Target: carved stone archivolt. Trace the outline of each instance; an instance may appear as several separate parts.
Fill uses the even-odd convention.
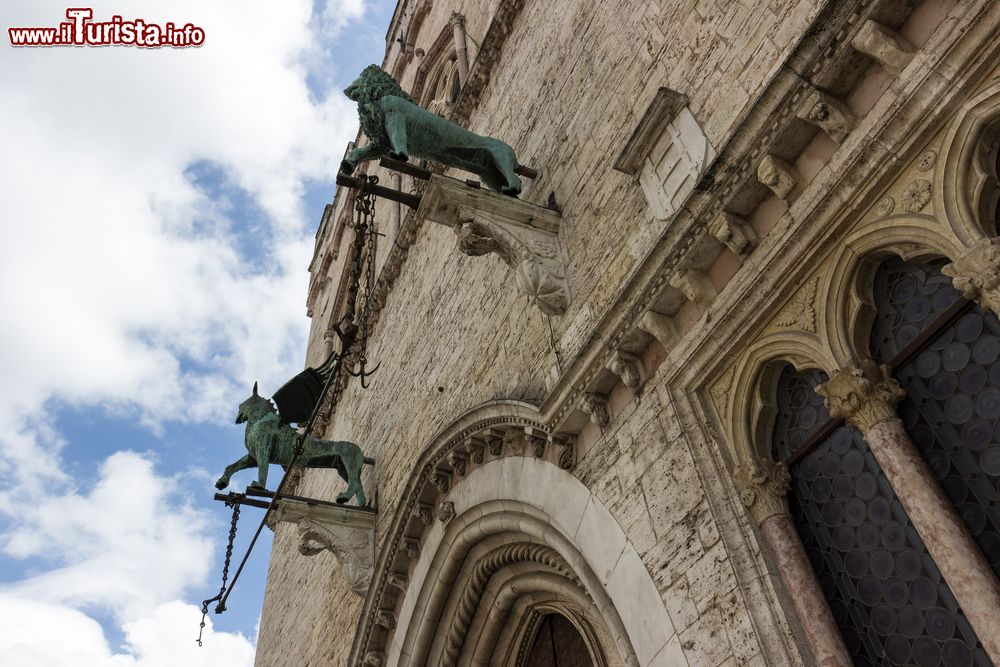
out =
[[[310,504],[301,501],[283,498],[278,505],[276,511],[277,520],[297,524],[300,541],[299,550],[303,555],[312,556],[326,550],[332,553],[340,565],[341,572],[355,594],[365,598],[372,578],[374,567],[374,531],[376,512],[358,509]]]
[[[418,217],[451,227],[456,233],[459,250],[470,257],[494,253],[514,271],[517,289],[546,315],[562,315],[571,302],[566,275],[566,259],[558,236],[560,216],[557,212],[514,198],[470,187],[460,181],[439,175],[432,175],[417,212]]]

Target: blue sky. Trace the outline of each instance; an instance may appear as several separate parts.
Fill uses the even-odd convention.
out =
[[[223,615],[214,615],[204,648],[195,650],[199,601],[216,593],[230,511],[212,500],[214,478],[243,452],[242,429],[233,424],[236,408],[257,379],[266,395],[302,367],[308,323],[304,306],[313,235],[324,205],[332,200],[336,165],[357,128],[354,106],[339,93],[367,63],[381,62],[386,28],[395,4],[387,0],[203,1],[152,3],[129,0],[89,3],[97,20],[116,15],[156,22],[190,22],[206,29],[206,43],[199,49],[72,48],[12,49],[5,38],[8,26],[53,26],[63,19],[67,4],[21,0],[0,6],[0,133],[5,153],[0,181],[4,243],[0,245],[0,313],[0,400],[0,597],[0,649],[5,665],[249,665],[263,596],[271,533],[265,532]],[[259,522],[260,511],[244,509],[236,557]],[[233,488],[245,486],[252,472],[234,476]]]

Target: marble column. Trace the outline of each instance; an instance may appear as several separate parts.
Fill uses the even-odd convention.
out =
[[[913,445],[895,411],[895,404],[906,395],[887,367],[868,360],[856,367],[838,370],[826,384],[817,387],[833,417],[842,418],[861,432],[891,485],[986,651],[996,664],[1000,664],[1000,584],[950,501],[946,496],[926,462]]]
[[[977,241],[958,259],[942,268],[942,273],[952,278],[953,285],[967,298],[974,300],[985,310],[1000,314],[1000,238],[985,238]]]
[[[458,70],[460,83],[463,87],[468,77],[470,67],[465,27],[465,18],[463,14],[457,12],[453,12],[449,22],[452,28]]]
[[[816,662],[821,667],[849,667],[853,664],[828,604],[813,570],[790,515],[786,498],[789,482],[789,473],[783,463],[776,463],[768,458],[738,466],[734,477],[740,490],[742,500],[759,526],[760,532],[773,558]]]
[[[395,242],[399,232],[401,219],[401,204],[398,202],[390,202],[389,217],[388,252],[391,252],[392,247]],[[400,174],[396,172],[392,172],[390,176],[390,185],[393,190],[401,191],[401,178]]]

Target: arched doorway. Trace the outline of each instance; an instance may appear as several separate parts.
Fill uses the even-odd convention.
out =
[[[552,613],[543,616],[540,620],[531,646],[523,667],[595,667],[582,635],[568,619],[560,614]]]

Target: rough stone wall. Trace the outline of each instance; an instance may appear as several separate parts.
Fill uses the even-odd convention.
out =
[[[819,2],[747,2],[612,0],[602,3],[525,1],[468,126],[512,144],[523,163],[541,170],[540,179],[526,182],[523,199],[543,204],[551,191],[562,208],[561,240],[569,256],[568,276],[573,302],[565,316],[548,319],[517,294],[510,270],[493,255],[473,259],[456,251],[453,231],[428,222],[420,227],[371,337],[368,358],[383,364],[367,391],[350,382],[327,435],[354,440],[379,461],[375,474],[379,503],[377,543],[382,546],[416,457],[437,432],[471,407],[500,398],[542,403],[552,371],[578,353],[669,222],[652,219],[638,182],[611,167],[660,85],[686,93],[693,113],[716,151],[723,148],[825,3]],[[637,394],[620,386],[610,392],[614,418],[604,430],[588,423],[581,433],[581,459],[574,473],[599,496],[628,535],[660,591],[689,665],[801,664],[794,624],[779,607],[770,630],[755,629],[748,607],[752,594],[736,571],[757,570],[754,590],[773,591],[769,573],[741,508],[708,492],[727,482],[695,460],[707,457],[703,443],[692,441],[668,393],[648,387]],[[307,559],[298,553],[294,526],[279,525],[274,543],[258,652],[258,665],[345,665],[362,603],[337,575],[335,561],[325,553]],[[427,50],[457,9],[465,15],[472,60],[498,2],[451,3],[437,0],[423,21],[415,46]],[[335,474],[311,470],[297,487],[297,494],[331,499],[342,486]],[[315,309],[307,361],[313,364],[324,356],[323,333],[329,325],[330,309]],[[347,258],[350,230],[346,231],[321,303],[331,302]],[[654,341],[644,357],[651,371],[664,353]],[[419,59],[404,69],[403,88],[412,85]],[[387,62],[393,62],[400,45],[391,43]],[[335,216],[343,214],[345,196],[339,194]],[[388,203],[377,208],[384,229]],[[739,264],[731,261],[727,280]]]

